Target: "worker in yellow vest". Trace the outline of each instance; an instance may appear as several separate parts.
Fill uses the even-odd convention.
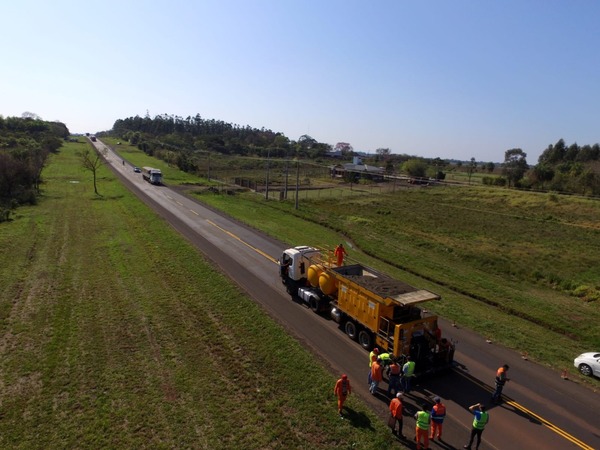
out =
[[[421,446],[421,440],[423,440],[424,449],[427,450],[429,449],[429,431],[431,416],[429,412],[429,404],[423,403],[420,410],[415,414],[416,426],[415,430],[416,436],[415,438],[416,442],[416,449],[420,450]]]
[[[407,356],[407,362],[403,366],[402,370],[403,374],[402,379],[402,387],[405,394],[409,393],[412,387],[412,379],[415,375],[414,376],[415,368],[415,362],[411,360],[411,356]]]
[[[487,423],[489,423],[489,414],[486,410],[485,406],[478,402],[477,404],[470,406],[469,409],[474,415],[469,443],[463,446],[463,448],[470,450],[475,436],[477,436],[476,450],[478,450],[481,442],[481,436],[484,429]]]

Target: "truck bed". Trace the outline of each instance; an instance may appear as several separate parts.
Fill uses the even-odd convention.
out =
[[[331,268],[332,271],[336,273],[336,278],[342,282],[346,280],[354,283],[360,287],[384,299],[389,298],[398,302],[404,305],[426,301],[440,299],[438,295],[427,291],[418,289],[404,282],[395,279],[359,264]]]

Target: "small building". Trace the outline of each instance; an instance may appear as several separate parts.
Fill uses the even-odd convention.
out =
[[[334,178],[344,178],[348,172],[353,173],[360,179],[368,179],[374,181],[383,181],[385,172],[384,168],[363,164],[360,158],[355,156],[352,163],[338,164],[330,167],[331,177]]]

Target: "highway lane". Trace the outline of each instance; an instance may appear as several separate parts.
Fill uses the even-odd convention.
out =
[[[505,391],[508,401],[491,409],[491,421],[483,435],[485,448],[514,449],[538,447],[563,449],[600,448],[600,433],[595,408],[600,396],[589,389],[561,379],[557,371],[523,360],[519,354],[487,342],[480,336],[442,321],[443,334],[458,341],[456,357],[459,367],[446,375],[422,381],[415,394],[407,398],[407,416],[412,415],[420,401],[439,395],[444,399],[449,416],[444,425],[445,443],[432,443],[431,448],[461,448],[468,437],[472,417],[466,407],[479,401],[488,402],[496,368],[506,361],[511,367]],[[197,247],[304,345],[309,348],[336,374],[346,372],[353,381],[354,391],[384,419],[387,411],[387,400],[369,395],[366,386],[368,356],[360,347],[345,336],[333,321],[317,315],[302,305],[294,304],[285,292],[277,275],[276,259],[287,245],[256,231],[164,186],[153,186],[146,182],[116,155],[109,150],[106,157],[114,171],[130,189]],[[406,416],[404,434],[413,435],[414,421]],[[97,148],[103,148],[102,142],[96,142]]]

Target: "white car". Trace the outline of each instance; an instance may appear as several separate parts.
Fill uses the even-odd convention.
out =
[[[588,352],[580,355],[574,359],[574,366],[579,370],[582,375],[589,376],[594,375],[600,378],[600,353],[592,352]]]

